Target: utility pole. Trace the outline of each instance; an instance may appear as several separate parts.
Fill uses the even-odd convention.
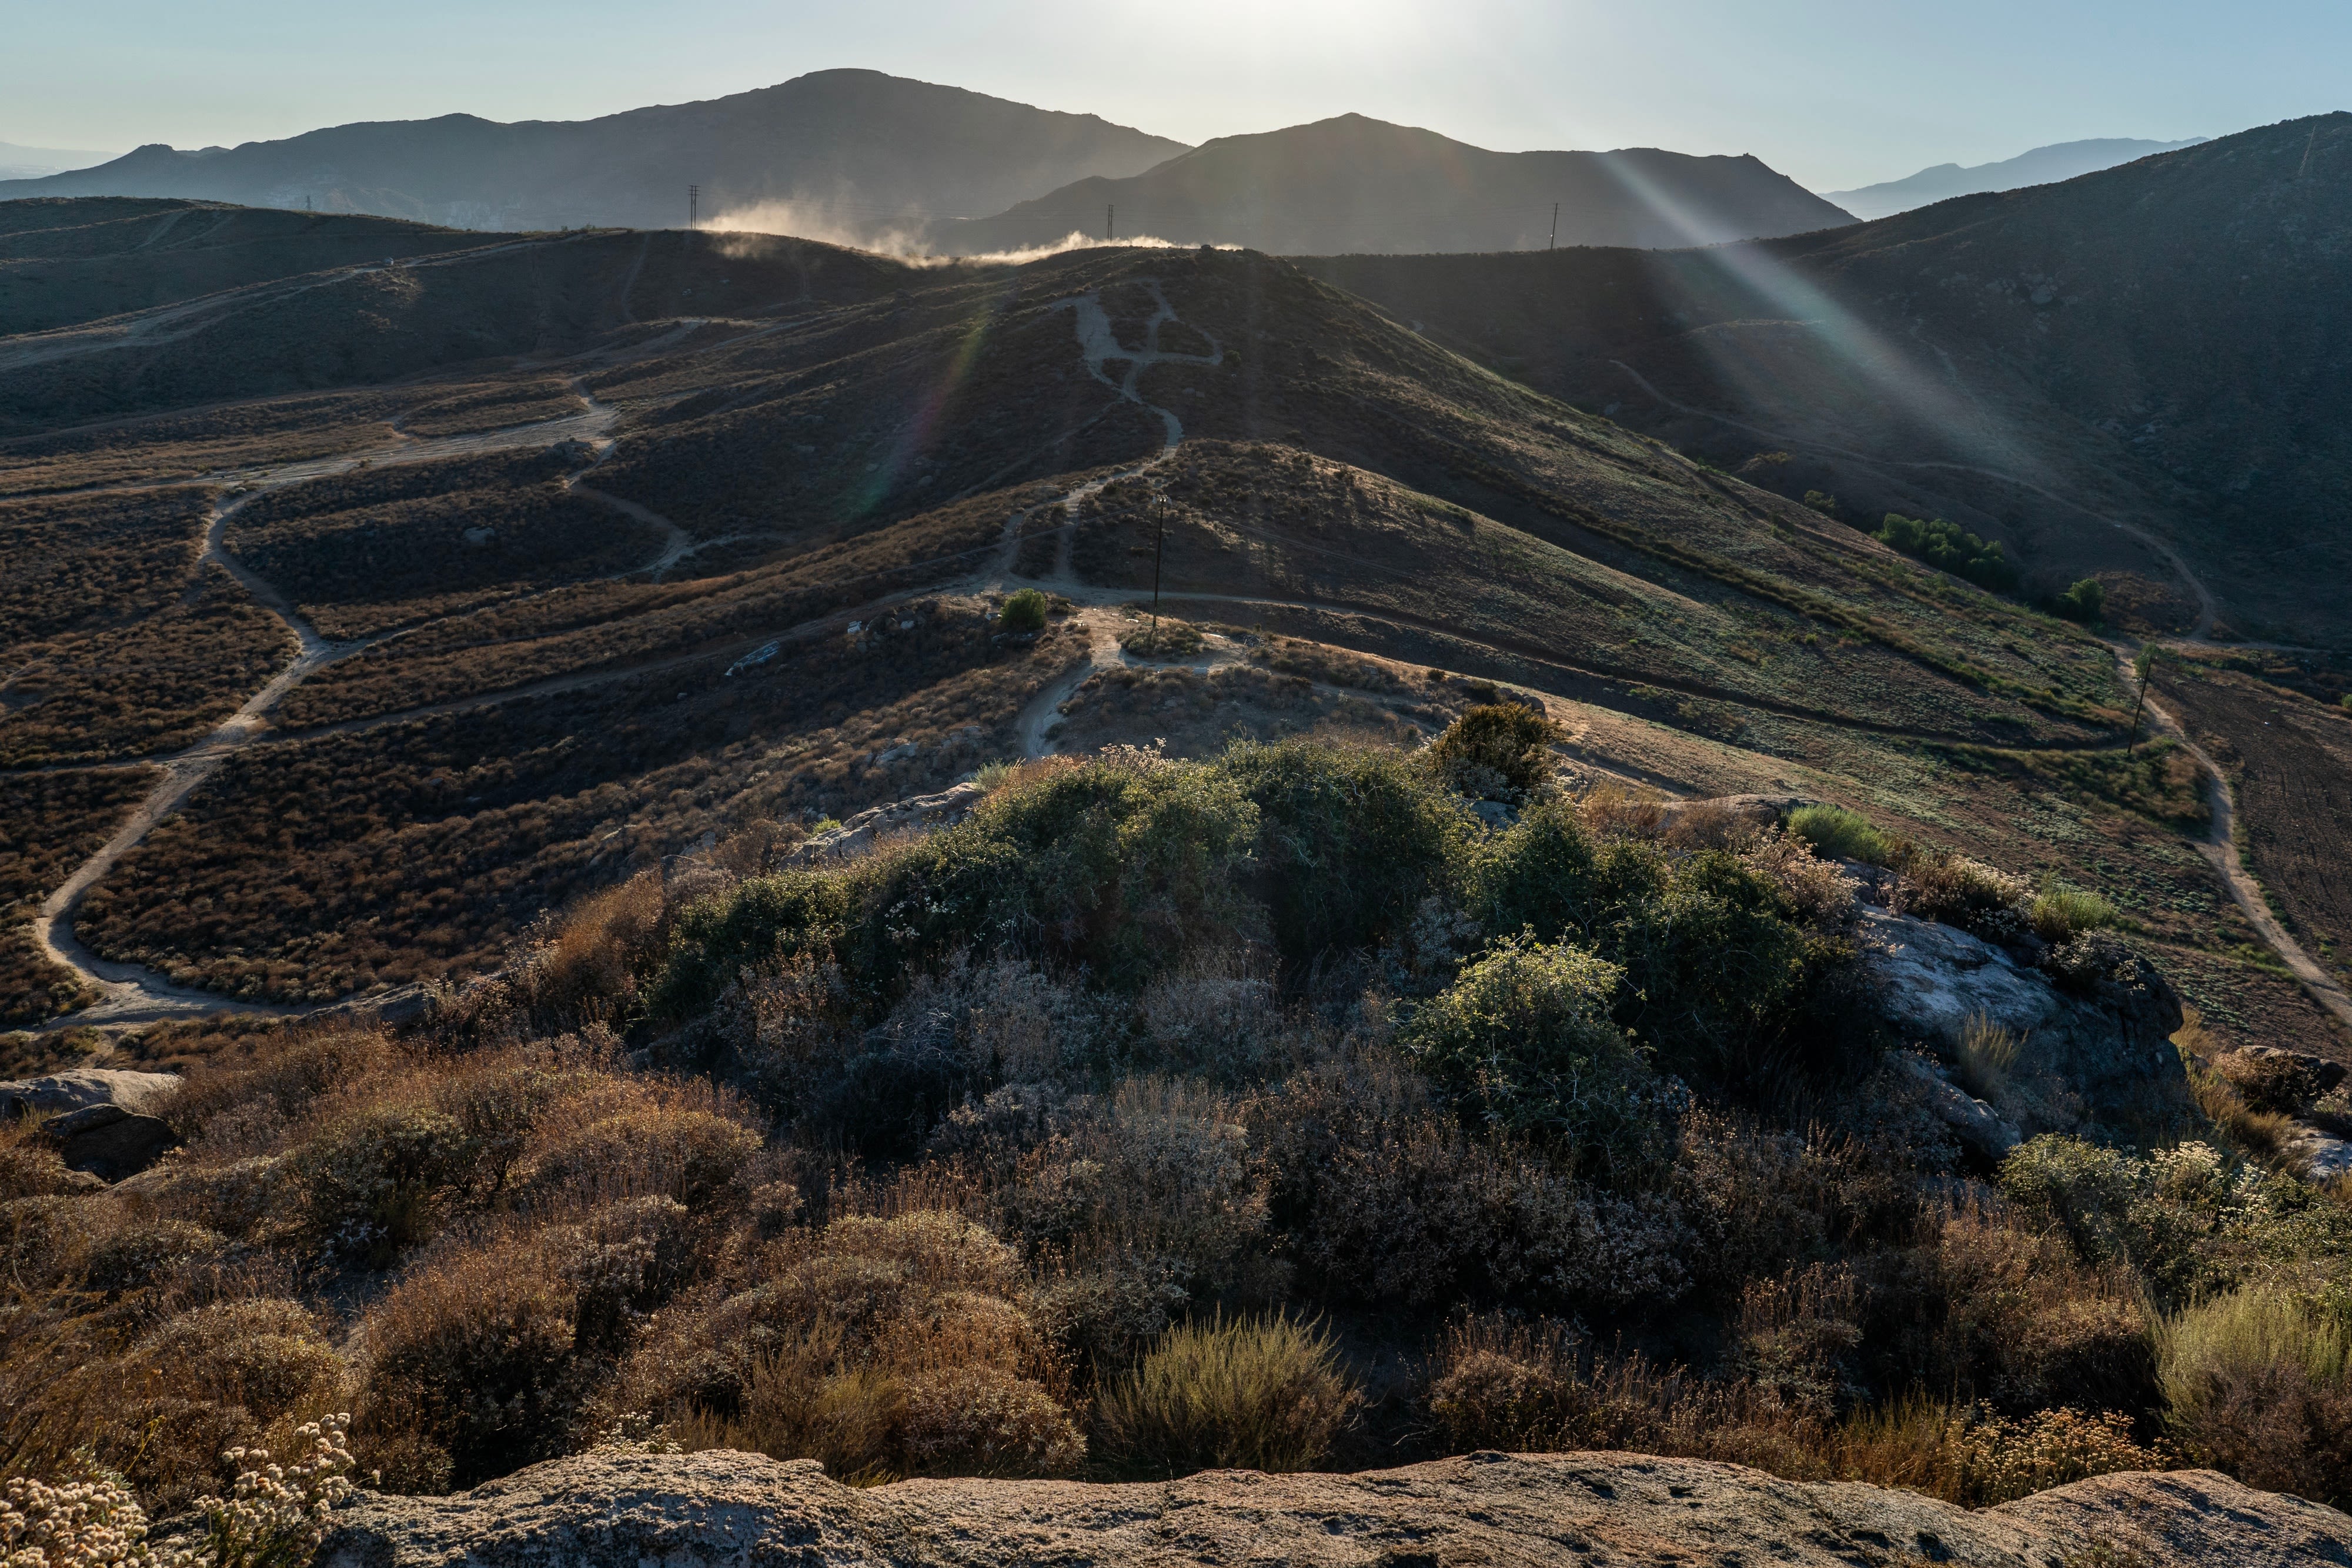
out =
[[[698,204],[699,187],[698,183],[690,183],[688,187],[689,204],[689,231],[697,229],[698,221]]]
[[[2143,648],[2133,663],[2137,679],[2137,691],[2127,747],[2127,758],[2136,749],[2140,719],[2148,685],[2152,679],[2158,651],[2158,643],[2150,643]]]
[[[1559,204],[1556,202],[1553,205],[1549,240],[1548,244],[1548,250],[1556,249],[1558,223],[1559,209]]]
[[[1107,204],[1106,214],[1106,242],[1115,241],[1115,204]]]

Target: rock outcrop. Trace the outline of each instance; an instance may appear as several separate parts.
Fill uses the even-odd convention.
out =
[[[181,1085],[175,1074],[121,1070],[84,1068],[37,1078],[0,1082],[0,1113],[12,1116],[34,1115],[53,1117],[100,1105],[116,1105],[133,1113],[147,1113]]]
[[[362,1496],[341,1511],[317,1568],[609,1568],[797,1565],[988,1568],[1044,1563],[1166,1568],[1180,1564],[1307,1563],[1387,1568],[1769,1563],[1793,1568],[1935,1563],[1985,1568],[2057,1568],[2090,1563],[2166,1564],[2169,1568],[2271,1568],[2352,1562],[2352,1517],[2298,1499],[2254,1491],[2210,1471],[2106,1476],[1976,1513],[1909,1493],[1850,1483],[1799,1485],[1737,1466],[1612,1453],[1521,1456],[1485,1453],[1358,1476],[1208,1472],[1173,1482],[1108,1485],[1045,1481],[919,1480],[859,1490],[830,1481],[816,1464],[726,1451],[672,1456],[605,1449],[539,1466],[452,1498]]]
[[[939,793],[885,804],[859,813],[836,828],[814,836],[796,846],[785,859],[786,864],[809,865],[856,856],[887,834],[949,826],[962,821],[987,797],[988,789],[978,784],[965,781]]]
[[[2004,1030],[2018,1041],[2017,1058],[2000,1073],[2011,1086],[1990,1109],[2025,1133],[2111,1130],[2143,1135],[2188,1124],[2194,1109],[2186,1070],[2169,1037],[2184,1021],[2179,997],[2155,968],[2100,933],[2051,953],[2041,967],[2020,963],[2010,953],[1961,929],[1864,904],[1856,936],[1863,993],[1899,1040],[1957,1061],[1972,1026]]]

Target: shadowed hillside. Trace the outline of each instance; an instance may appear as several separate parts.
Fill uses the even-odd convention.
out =
[[[2352,116],[2333,115],[2246,132],[2055,185],[1958,200],[1856,227],[1765,244],[1683,254],[1612,251],[1493,258],[1347,257],[1310,267],[1442,340],[1543,389],[1735,465],[1759,453],[1789,455],[1753,474],[1790,494],[1834,494],[1848,517],[1874,523],[1886,510],[1943,514],[2012,546],[2038,589],[2104,570],[2155,625],[2185,631],[2200,622],[2200,596],[2161,552],[2179,550],[2239,634],[2340,643],[2352,630],[2335,586],[2352,564],[2339,497],[2347,474],[2347,324],[2323,303],[2343,296],[2352,226]]]
[[[177,200],[41,198],[0,203],[0,336],[37,332],[179,302],[188,298],[320,271],[478,246],[482,236],[398,220],[276,211]]]
[[[1139,175],[1083,180],[983,220],[934,225],[928,233],[934,248],[962,255],[1054,243],[1073,231],[1101,235],[1108,205],[1116,208],[1116,233],[1177,242],[1238,245],[1281,254],[1474,252],[1542,249],[1550,241],[1555,204],[1559,244],[1673,246],[1794,233],[1851,223],[1851,216],[1749,157],[1697,157],[1659,151],[1493,152],[1424,131],[1350,115],[1268,133],[1217,139]]]

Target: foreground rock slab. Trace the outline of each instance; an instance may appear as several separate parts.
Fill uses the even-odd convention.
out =
[[[831,1482],[817,1465],[726,1451],[669,1456],[607,1449],[530,1469],[466,1494],[420,1499],[365,1495],[341,1511],[317,1568],[704,1565],[911,1565],[1313,1563],[1339,1568],[1467,1568],[1470,1564],[1559,1565],[1961,1563],[1975,1568],[2073,1568],[2092,1563],[2262,1568],[2352,1563],[2352,1517],[2298,1499],[2254,1491],[2210,1471],[2106,1476],[1974,1514],[1914,1494],[1856,1484],[1797,1484],[1737,1466],[1612,1453],[1525,1456],[1483,1453],[1386,1471],[1342,1476],[1208,1472],[1179,1481],[1110,1486],[1045,1481],[920,1480],[861,1490]]]

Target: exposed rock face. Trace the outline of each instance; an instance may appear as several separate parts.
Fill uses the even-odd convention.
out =
[[[1858,964],[1879,1014],[1902,1040],[1954,1058],[1971,1022],[1980,1019],[2009,1031],[2022,1042],[2010,1075],[2016,1091],[1995,1109],[2030,1134],[2108,1127],[2146,1133],[2185,1124],[2193,1107],[2185,1069],[2168,1038],[2184,1021],[2179,997],[2154,968],[2112,940],[2084,938],[2052,953],[2042,968],[2020,964],[2002,949],[1955,927],[1864,905],[1857,936]]]
[[[896,831],[950,826],[965,819],[989,793],[978,783],[965,782],[937,794],[913,798],[876,807],[854,816],[838,828],[813,837],[794,848],[785,863],[809,865],[857,855],[884,835]]]
[[[79,1069],[44,1077],[0,1082],[0,1113],[14,1116],[31,1114],[54,1116],[97,1105],[119,1105],[130,1112],[146,1113],[180,1086],[180,1079],[174,1074],[106,1069]]]
[[[466,1494],[433,1500],[365,1495],[342,1510],[317,1568],[608,1568],[800,1565],[916,1565],[1304,1563],[1412,1568],[1496,1563],[1603,1565],[1773,1563],[1795,1567],[1935,1562],[1992,1568],[2055,1568],[2093,1562],[2245,1568],[2352,1563],[2352,1518],[2303,1500],[2253,1491],[2210,1471],[2112,1475],[1975,1514],[1912,1494],[1856,1484],[1798,1485],[1736,1466],[1611,1453],[1535,1456],[1482,1454],[1356,1476],[1209,1472],[1177,1482],[1105,1486],[1069,1482],[924,1480],[856,1490],[828,1480],[816,1464],[722,1451],[677,1456],[608,1449],[532,1468]]]
[[[1894,1052],[1895,1064],[1920,1085],[1927,1108],[1952,1129],[1962,1143],[1989,1160],[1999,1161],[2024,1140],[2020,1130],[1990,1106],[1950,1081],[1947,1070],[1916,1052]]]

